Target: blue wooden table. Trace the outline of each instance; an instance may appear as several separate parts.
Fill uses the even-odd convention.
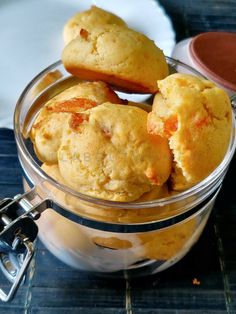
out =
[[[76,271],[60,262],[46,250],[41,243],[37,242],[37,248],[35,257],[31,265],[26,283],[22,286],[11,304],[0,303],[0,313],[53,313],[57,314],[66,313],[87,313],[94,314],[127,313],[131,314],[176,313],[196,314],[201,313],[236,313],[236,195],[234,182],[236,175],[236,156],[231,165],[213,212],[201,238],[188,255],[180,262],[168,270],[151,277],[132,280],[109,280],[94,277],[87,273]],[[170,15],[177,33],[177,40],[208,30],[227,30],[236,31],[236,1],[202,0],[189,1],[161,0],[162,4]],[[0,198],[10,197],[22,191],[21,173],[17,157],[13,131],[5,129],[0,129]],[[10,285],[0,273],[0,285],[6,287]],[[194,277],[198,280],[198,284],[193,284]]]

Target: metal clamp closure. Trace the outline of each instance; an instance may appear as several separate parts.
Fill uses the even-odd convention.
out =
[[[34,254],[34,248],[33,243],[38,233],[38,228],[34,221],[39,218],[42,211],[49,207],[47,199],[34,206],[30,202],[36,195],[34,189],[22,195],[18,195],[13,199],[5,199],[0,202],[0,267],[4,274],[12,283],[12,285],[8,293],[6,293],[0,288],[0,300],[7,302],[12,299],[23,279],[26,271]]]

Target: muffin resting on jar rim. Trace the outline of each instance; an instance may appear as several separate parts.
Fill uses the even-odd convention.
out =
[[[168,74],[168,66],[163,53],[155,44],[154,42],[144,35],[126,27],[113,24],[114,25],[105,25],[88,31],[85,29],[73,40],[65,47],[62,53],[62,61],[67,71],[80,78],[90,80],[101,80],[131,92],[148,93],[155,93],[157,90],[156,80],[165,78]]]

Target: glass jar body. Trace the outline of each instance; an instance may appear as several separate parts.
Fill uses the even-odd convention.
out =
[[[31,203],[44,199],[49,199],[61,209],[79,219],[71,219],[52,208],[45,210],[37,222],[39,229],[39,237],[47,248],[57,257],[74,268],[114,276],[119,276],[125,273],[131,276],[138,276],[152,274],[166,269],[181,259],[191,248],[201,235],[214,204],[218,192],[235,149],[235,123],[233,119],[231,143],[227,153],[222,163],[211,175],[196,186],[178,195],[173,195],[164,199],[138,203],[121,203],[99,200],[73,191],[55,181],[43,172],[38,161],[28,134],[32,122],[40,109],[48,100],[64,89],[77,83],[79,81],[66,73],[60,63],[56,63],[45,70],[29,84],[18,102],[15,114],[15,131],[19,158],[25,177],[24,184],[25,192],[34,186],[38,197]],[[171,72],[199,74],[194,70],[176,60],[168,59]],[[45,87],[45,77],[56,71],[61,73],[54,79],[48,81]],[[139,96],[143,100],[144,95],[135,95],[135,102]]]

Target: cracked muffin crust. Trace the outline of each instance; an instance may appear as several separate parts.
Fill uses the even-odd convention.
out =
[[[219,88],[212,82],[191,75],[183,74],[174,74],[158,82],[158,86],[160,91],[154,98],[153,108],[148,118],[148,132],[151,134],[158,134],[167,138],[171,149],[173,153],[174,161],[173,170],[171,176],[172,183],[175,190],[180,190],[188,188],[199,182],[210,174],[219,164],[222,160],[227,150],[229,144],[232,122],[232,112],[229,98],[225,91]]]
[[[88,30],[84,29],[80,34],[65,47],[62,54],[62,61],[67,71],[78,77],[89,80],[101,80],[129,91],[144,93],[155,93],[157,89],[156,81],[165,78],[168,74],[168,66],[163,53],[152,41],[144,35],[133,30],[117,25],[105,25],[101,27]]]
[[[63,36],[65,44],[67,44],[72,40],[77,37],[80,33],[81,29],[85,29],[85,30],[89,31],[94,28],[107,24],[114,24],[126,27],[127,25],[121,18],[114,14],[110,12],[104,10],[94,5],[90,7],[90,9],[76,14],[71,18],[68,21],[65,25],[64,28],[63,32]]]
[[[147,134],[146,126],[148,113],[142,109],[132,106],[106,103],[83,112],[78,124],[73,126],[69,124],[63,135],[61,145],[58,151],[58,163],[61,174],[67,185],[80,192],[94,197],[116,201],[133,201],[137,199],[146,192],[148,192],[156,185],[161,185],[168,179],[171,168],[171,156],[167,140],[160,136]]]

